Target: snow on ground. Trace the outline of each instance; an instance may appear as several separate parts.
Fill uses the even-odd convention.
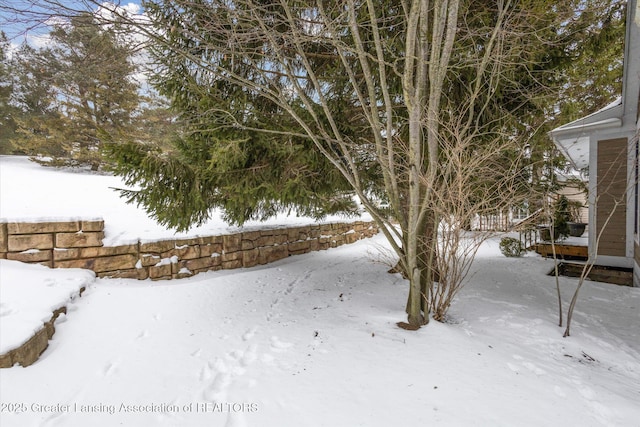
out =
[[[562,338],[563,329],[558,327],[554,278],[546,275],[553,263],[532,254],[523,258],[503,258],[494,238],[483,245],[464,290],[451,308],[449,324],[433,322],[415,333],[394,326],[402,319],[408,284],[398,275],[389,274],[380,254],[389,249],[381,235],[345,247],[288,258],[263,267],[204,273],[187,279],[159,282],[95,278],[82,296],[69,303],[67,321],[59,324],[49,347],[34,365],[0,370],[1,427],[46,426],[329,426],[333,427],[429,425],[442,426],[639,426],[640,407],[640,289],[588,282],[581,291],[570,338]],[[565,309],[577,279],[560,278]],[[49,215],[35,202],[32,213],[41,216]],[[3,174],[1,212],[4,217],[5,178]],[[19,281],[30,282],[32,273],[25,271]]]
[[[79,295],[80,289],[93,281],[96,275],[91,271],[78,269],[52,270],[40,265],[31,265],[15,261],[0,260],[0,354],[4,354],[11,350],[20,346],[41,329],[44,323],[49,321],[54,311],[66,305],[69,300]]]
[[[148,217],[144,210],[134,205],[127,204],[115,189],[127,187],[118,176],[88,173],[84,170],[64,169],[45,167],[30,161],[27,157],[15,156],[0,156],[0,221],[30,221],[39,222],[53,220],[67,220],[74,218],[89,220],[101,218],[105,220],[105,234],[104,245],[111,246],[134,243],[138,240],[147,241],[186,237],[208,236],[237,232],[239,228],[226,225],[222,220],[220,212],[213,212],[211,220],[202,225],[180,233],[167,229]],[[247,230],[270,227],[306,225],[316,222],[311,218],[292,216],[281,214],[263,223],[252,221],[247,222],[242,229]],[[370,220],[369,214],[363,213],[361,218],[346,219],[340,216],[329,216],[323,222]]]
[[[574,319],[572,337],[562,338],[562,329],[556,326],[555,280],[545,274],[553,264],[534,255],[518,259],[501,257],[495,240],[487,243],[480,254],[468,285],[451,309],[451,323],[433,322],[415,333],[397,328],[408,287],[398,275],[386,274],[388,266],[376,261],[384,241],[381,235],[349,246],[290,258],[264,267],[205,273],[191,278],[164,282],[97,279],[70,307],[66,322],[59,325],[49,348],[35,365],[1,370],[0,393],[3,404],[22,404],[23,414],[1,412],[0,423],[3,427],[20,426],[399,426],[415,424],[446,426],[637,426],[640,418],[640,289],[588,282],[583,289]],[[561,278],[565,304],[575,284],[575,279]]]

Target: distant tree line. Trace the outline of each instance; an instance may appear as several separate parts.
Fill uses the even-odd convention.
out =
[[[168,104],[151,89],[145,87],[143,65],[136,63],[136,45],[113,25],[101,25],[90,12],[78,14],[52,27],[47,45],[36,48],[26,43],[13,50],[5,34],[0,32],[0,154],[25,154],[46,165],[88,166],[97,171],[107,160],[103,155],[103,146],[105,142],[126,141],[137,143],[150,143],[167,148],[172,137],[176,133],[175,115],[169,111]]]

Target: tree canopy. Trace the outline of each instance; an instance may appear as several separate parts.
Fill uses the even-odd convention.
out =
[[[133,117],[140,103],[137,83],[132,79],[137,67],[131,62],[131,49],[119,40],[110,28],[99,25],[90,13],[82,13],[72,17],[69,21],[55,25],[50,34],[50,43],[45,47],[37,49],[25,44],[14,56],[16,75],[15,102],[23,111],[22,118],[18,122],[21,138],[15,141],[16,146],[31,154],[50,158],[53,163],[91,164],[96,170],[102,162],[100,152],[103,141],[129,132],[132,128]]]

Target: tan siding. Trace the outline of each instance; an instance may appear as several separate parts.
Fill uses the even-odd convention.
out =
[[[597,171],[598,181],[597,185],[596,228],[598,233],[604,228],[597,250],[599,255],[620,256],[625,256],[626,226],[627,150],[627,138],[598,141],[598,148]],[[615,209],[616,202],[621,202]]]
[[[587,193],[582,189],[570,183],[563,186],[557,193],[559,195],[565,195],[569,201],[574,202],[579,202],[583,207],[579,211],[579,215],[578,222],[588,223],[588,214]]]

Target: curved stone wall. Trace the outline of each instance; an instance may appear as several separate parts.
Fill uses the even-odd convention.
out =
[[[104,230],[104,220],[90,221],[35,222],[12,222],[0,223],[0,258],[31,263],[38,263],[54,268],[81,268],[93,270],[98,277],[109,277],[159,280],[188,277],[204,271],[249,267],[266,264],[289,256],[336,247],[378,234],[377,226],[372,222],[363,222],[320,224],[288,228],[269,229],[214,236],[146,242],[117,246],[103,246]]]

